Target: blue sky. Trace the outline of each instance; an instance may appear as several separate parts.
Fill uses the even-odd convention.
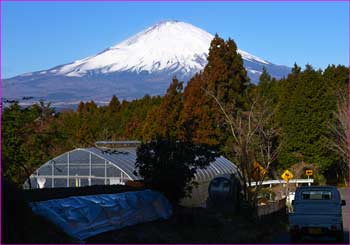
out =
[[[187,22],[199,27],[213,34],[217,33],[224,38],[230,37],[235,40],[239,48],[257,56],[278,64],[292,66],[295,62],[302,66],[308,63],[317,68],[324,68],[329,64],[339,64],[348,65],[349,59],[349,2],[219,2],[215,3],[201,2],[165,2],[161,3],[153,2],[75,2],[2,2],[1,33],[2,50],[1,54],[2,64],[2,77],[6,78],[27,72],[46,69],[95,54],[162,20],[178,20]]]

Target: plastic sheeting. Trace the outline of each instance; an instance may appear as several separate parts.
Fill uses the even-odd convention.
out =
[[[32,210],[36,213],[45,217],[57,225],[65,232],[74,238],[82,240],[100,233],[140,223],[151,221],[158,219],[168,219],[172,213],[172,207],[168,200],[161,194],[157,192],[149,190],[143,190],[145,191],[129,192],[114,194],[108,194],[85,196],[78,196],[31,203]]]

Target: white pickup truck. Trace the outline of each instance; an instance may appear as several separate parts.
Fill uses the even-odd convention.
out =
[[[292,203],[293,211],[289,216],[290,233],[292,242],[296,242],[304,236],[314,237],[325,236],[331,236],[336,238],[337,242],[342,242],[343,238],[342,206],[346,205],[345,200],[341,200],[339,192],[336,187],[330,186],[305,186],[297,188],[295,193],[295,197]]]

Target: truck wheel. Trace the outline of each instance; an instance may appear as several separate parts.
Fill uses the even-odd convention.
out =
[[[344,241],[344,235],[343,228],[343,224],[341,224],[341,229],[338,233],[337,231],[336,238],[337,243],[343,243]]]

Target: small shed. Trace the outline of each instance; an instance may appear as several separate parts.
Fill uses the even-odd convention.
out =
[[[228,209],[236,211],[239,207],[241,203],[242,195],[241,197],[242,192],[242,188],[240,179],[238,175],[236,173],[220,175],[214,178],[210,183],[208,188],[208,192],[209,196],[207,201],[207,205],[211,207],[215,207],[221,209]]]

